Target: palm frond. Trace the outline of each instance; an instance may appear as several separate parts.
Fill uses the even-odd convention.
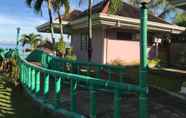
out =
[[[34,5],[34,9],[36,12],[37,13],[41,13],[42,12],[41,8],[42,10],[42,5],[44,1],[45,0],[36,0]]]
[[[26,4],[30,7],[32,7],[32,1],[34,0],[26,0]]]
[[[113,14],[118,11],[121,7],[123,3],[122,4],[122,0],[110,0],[109,11],[110,14]]]

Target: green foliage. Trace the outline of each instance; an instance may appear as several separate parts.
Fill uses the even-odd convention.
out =
[[[34,9],[34,10],[37,14],[41,14],[42,16],[42,5],[43,7],[44,3],[47,3],[48,13],[49,18],[50,22],[50,28],[51,34],[51,38],[53,42],[53,45],[55,43],[54,32],[53,24],[52,9],[52,1],[54,0],[26,0],[26,3],[29,7]]]
[[[117,66],[123,66],[124,65],[124,61],[120,59],[116,59],[112,61],[111,64]]]
[[[155,59],[149,60],[148,63],[149,67],[155,67],[159,65],[160,63],[160,59],[156,58]]]
[[[150,10],[154,15],[162,18],[166,18],[171,16],[173,15],[172,13],[176,11],[176,9],[174,5],[170,3],[170,0],[151,0],[149,4],[148,5],[148,6]],[[140,4],[139,0],[127,0],[127,2],[136,7],[139,7],[140,5]]]
[[[7,73],[7,75],[14,81],[12,82],[16,82],[16,81],[18,77],[18,69],[17,65],[16,52],[14,49],[10,49],[6,51],[5,52],[3,56],[0,56],[0,70]]]
[[[73,53],[73,48],[66,48],[65,57],[66,60],[71,61],[76,61],[77,60],[77,56]]]
[[[20,40],[20,41],[22,44],[23,47],[26,43],[27,44],[31,45],[32,49],[38,48],[37,47],[41,41],[42,40],[42,36],[38,34],[31,33],[29,34],[23,34]]]
[[[114,14],[116,12],[121,8],[122,4],[122,0],[110,0],[109,12],[110,14]]]
[[[70,5],[69,0],[53,0],[52,3],[53,8],[55,12],[56,12],[62,8],[63,6],[64,9],[64,13],[65,11],[64,15],[67,15],[70,9]]]
[[[64,53],[65,49],[65,42],[62,40],[61,40],[54,45],[56,46],[54,46],[56,51],[63,51]]]
[[[65,59],[69,61],[76,61],[77,59],[76,55],[67,55],[66,57],[65,55]]]
[[[176,17],[176,21],[175,21],[177,25],[186,27],[186,13],[179,13],[181,14],[177,14]]]

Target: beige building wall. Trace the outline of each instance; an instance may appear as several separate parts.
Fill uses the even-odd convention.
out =
[[[100,27],[93,30],[93,32],[92,49],[93,47],[92,58],[92,62],[99,63],[103,63],[103,45],[104,33],[103,28]],[[87,50],[81,50],[81,33],[86,33],[86,30],[84,29],[76,31],[75,30],[72,34],[71,40],[71,44],[74,49],[75,53],[76,54],[79,61],[88,61]]]

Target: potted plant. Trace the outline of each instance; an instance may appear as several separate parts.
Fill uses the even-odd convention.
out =
[[[65,53],[65,42],[62,40],[61,40],[55,44],[55,47],[56,55],[60,57],[64,57]]]

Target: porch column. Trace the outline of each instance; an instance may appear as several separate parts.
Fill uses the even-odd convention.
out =
[[[149,0],[143,0],[141,1],[140,20],[141,18],[140,39],[140,65],[139,76],[140,74],[139,81],[139,86],[142,88],[147,88],[147,80],[146,82],[147,68],[148,64],[146,63],[148,62],[147,57],[147,28],[148,14],[147,3],[151,1]],[[148,107],[147,103],[148,99],[147,94],[146,92],[140,92],[139,99],[139,118],[148,118]]]

